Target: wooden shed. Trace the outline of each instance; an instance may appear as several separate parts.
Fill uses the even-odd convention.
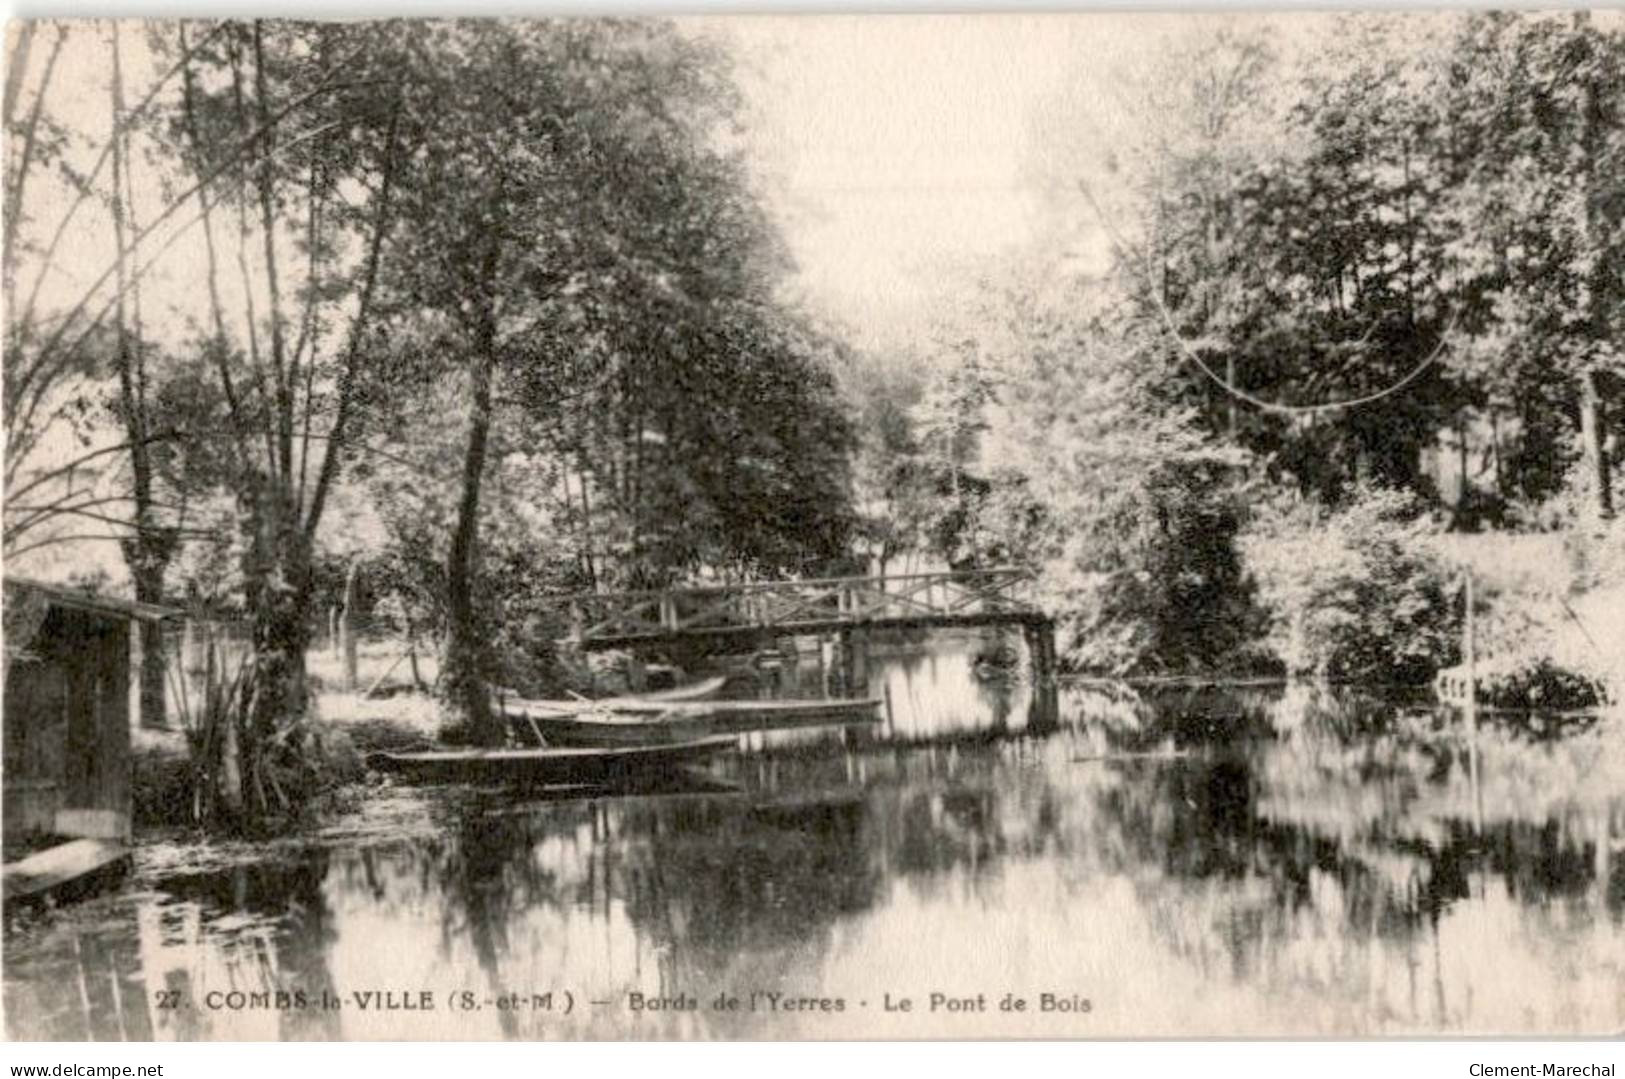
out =
[[[3,772],[0,777],[6,845],[33,834],[111,840],[129,839],[131,811],[131,755],[130,712],[133,623],[155,621],[173,613],[164,608],[80,592],[40,582],[9,577],[4,580],[5,682],[0,732],[3,736]]]

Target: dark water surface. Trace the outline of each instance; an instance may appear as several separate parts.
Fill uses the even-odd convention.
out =
[[[120,892],[10,927],[4,953],[5,1024],[11,1038],[400,1038],[1309,1035],[1618,1032],[1625,1029],[1625,786],[1617,738],[1485,748],[1475,770],[1461,751],[1368,731],[1383,710],[1297,691],[1124,693],[1064,690],[1054,711],[975,677],[969,642],[945,642],[876,659],[872,687],[889,691],[892,718],[877,732],[758,737],[687,782],[637,796],[542,799],[458,788],[389,788],[322,835],[266,848],[147,846]],[[635,1011],[633,993],[698,1007]]]

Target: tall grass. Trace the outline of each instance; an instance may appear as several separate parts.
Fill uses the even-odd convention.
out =
[[[236,818],[242,813],[241,752],[248,710],[247,690],[252,680],[254,661],[252,651],[238,651],[234,661],[223,637],[207,622],[201,622],[203,665],[202,677],[195,686],[183,664],[167,665],[172,702],[186,741],[190,766],[190,822],[208,828],[226,817]]]

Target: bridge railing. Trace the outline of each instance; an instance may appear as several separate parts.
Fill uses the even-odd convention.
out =
[[[1033,578],[1031,571],[1018,568],[874,577],[866,576],[692,586],[661,590],[614,593],[578,597],[573,603],[577,636],[584,639],[651,637],[755,627],[794,627],[800,625],[937,618],[1014,613],[1033,609],[1025,591]]]

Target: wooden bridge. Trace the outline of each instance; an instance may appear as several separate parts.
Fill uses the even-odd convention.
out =
[[[1012,625],[1025,628],[1037,668],[1052,671],[1054,652],[1052,624],[1031,599],[1032,572],[1021,568],[1000,569],[877,577],[851,577],[687,587],[666,590],[585,595],[573,600],[574,640],[583,650],[590,651],[707,639],[839,633],[877,629],[968,627]]]

